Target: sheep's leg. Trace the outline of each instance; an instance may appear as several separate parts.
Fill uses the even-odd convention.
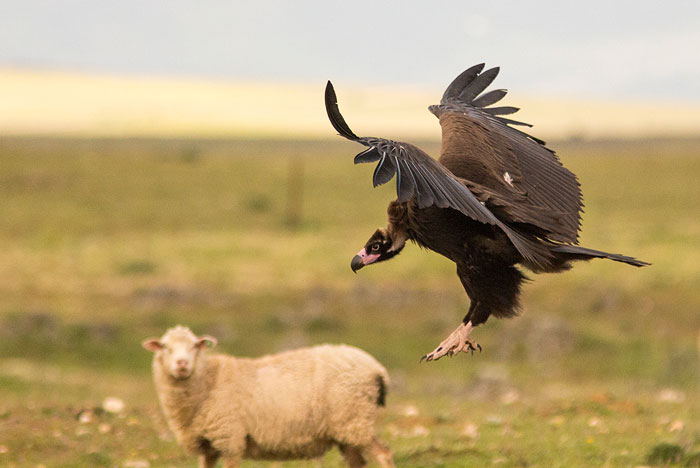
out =
[[[220,456],[220,454],[214,451],[207,451],[207,452],[199,456],[199,468],[213,468],[216,464]]]
[[[350,468],[365,468],[367,464],[365,459],[362,454],[362,450],[356,446],[340,444],[339,448],[346,462]]]
[[[393,454],[390,448],[382,444],[377,438],[373,438],[373,439],[369,446],[366,447],[365,450],[370,453],[372,457],[376,459],[379,464],[382,468],[396,468],[393,459]]]
[[[223,468],[238,468],[240,464],[241,457],[239,456],[228,456],[224,458],[224,461]]]

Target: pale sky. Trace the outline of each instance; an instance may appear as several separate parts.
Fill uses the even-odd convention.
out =
[[[633,99],[700,103],[700,0],[634,1],[590,0],[581,3],[546,0],[529,2],[481,1],[352,1],[308,0],[294,1],[142,0],[98,1],[0,0],[0,67],[29,67],[136,75],[202,77],[226,80],[281,81],[315,84],[330,80],[358,85],[396,83],[442,89],[459,72],[478,61],[503,67],[496,86],[531,95]]]

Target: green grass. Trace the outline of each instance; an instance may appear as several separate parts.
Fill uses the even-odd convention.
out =
[[[348,263],[377,226],[385,225],[385,206],[393,196],[393,184],[372,190],[370,166],[353,167],[352,157],[360,148],[342,141],[316,142],[157,140],[77,140],[4,138],[0,140],[0,448],[0,466],[127,466],[129,461],[148,461],[151,466],[194,467],[194,459],[177,447],[160,416],[150,378],[150,356],[139,343],[179,323],[218,337],[220,350],[240,355],[255,355],[321,342],[346,342],[367,349],[387,366],[393,378],[387,410],[380,425],[382,438],[394,448],[398,466],[435,468],[444,466],[561,467],[700,466],[700,367],[697,344],[700,323],[700,141],[566,142],[552,145],[581,180],[586,200],[581,245],[632,255],[654,264],[641,270],[613,262],[593,261],[560,275],[536,275],[525,288],[523,316],[507,321],[492,320],[475,332],[484,352],[422,365],[417,361],[459,323],[469,304],[449,261],[413,246],[396,260],[352,274]],[[318,462],[288,462],[276,466],[343,466],[338,453],[331,453]],[[127,404],[124,413],[115,415],[98,410],[107,396],[119,397]],[[268,466],[262,462],[245,462],[245,467]],[[77,418],[90,409],[88,421]]]

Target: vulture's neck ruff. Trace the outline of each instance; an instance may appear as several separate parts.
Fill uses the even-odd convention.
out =
[[[390,249],[388,249],[387,253],[395,252],[393,255],[397,254],[404,248],[405,244],[409,237],[407,232],[403,229],[398,229],[390,224],[387,228],[387,233],[392,242],[392,245]]]

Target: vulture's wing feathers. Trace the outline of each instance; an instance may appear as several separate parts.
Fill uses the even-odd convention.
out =
[[[551,254],[536,242],[525,237],[516,232],[495,216],[467,187],[465,183],[434,159],[417,147],[407,143],[372,137],[358,137],[349,127],[340,113],[334,88],[329,80],[325,93],[325,104],[330,121],[341,136],[369,147],[355,157],[355,163],[377,162],[373,177],[374,186],[384,184],[396,176],[397,199],[401,202],[406,202],[415,197],[418,208],[425,208],[433,205],[443,208],[452,208],[477,221],[497,226],[503,230],[520,253],[527,259],[534,263],[544,263]]]
[[[485,187],[497,194],[504,203],[518,206],[512,221],[534,224],[548,233],[547,238],[557,242],[577,243],[580,224],[580,213],[583,207],[579,183],[575,175],[563,167],[556,154],[545,146],[545,142],[514,127],[531,125],[501,116],[515,113],[518,109],[514,107],[486,107],[496,103],[506,95],[506,90],[499,89],[483,93],[496,77],[500,69],[494,68],[482,72],[485,64],[479,64],[460,74],[447,88],[439,105],[430,106],[430,110],[440,119],[443,136],[443,145],[439,161],[456,176]],[[545,211],[557,213],[557,217],[540,216]]]

